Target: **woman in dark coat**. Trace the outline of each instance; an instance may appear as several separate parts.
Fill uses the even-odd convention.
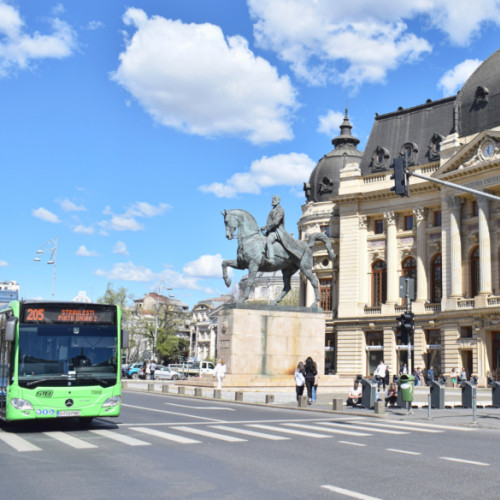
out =
[[[317,374],[317,370],[316,365],[311,357],[307,357],[305,364],[305,377],[307,392],[308,404],[310,405],[312,402],[312,389],[315,382],[315,378]]]

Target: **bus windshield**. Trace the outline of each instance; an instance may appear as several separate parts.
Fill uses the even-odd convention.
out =
[[[41,386],[86,385],[99,385],[106,388],[117,383],[117,331],[116,326],[109,325],[63,324],[20,324],[19,334],[18,382],[20,387],[33,388]]]

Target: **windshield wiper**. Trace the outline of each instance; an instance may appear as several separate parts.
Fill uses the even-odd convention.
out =
[[[54,381],[59,380],[62,378],[65,380],[67,379],[67,375],[59,375],[57,376],[49,377],[32,380],[26,382],[22,381],[27,387],[31,387],[42,383]]]
[[[101,384],[108,385],[110,385],[115,382],[116,378],[116,377],[113,373],[114,379],[113,381],[113,377],[107,378],[102,378],[90,373],[83,373],[77,372],[76,377],[77,381],[79,379],[84,379],[93,380]]]

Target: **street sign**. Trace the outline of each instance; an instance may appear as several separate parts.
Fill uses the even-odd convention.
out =
[[[416,279],[402,276],[399,281],[399,297],[405,299],[408,294],[409,300],[415,300],[415,280]]]

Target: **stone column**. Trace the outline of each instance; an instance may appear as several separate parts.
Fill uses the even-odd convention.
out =
[[[394,212],[387,212],[383,214],[386,221],[387,232],[386,253],[387,279],[387,304],[396,304],[399,299],[399,291],[398,272],[400,269],[400,263],[398,258],[397,243],[397,231],[396,224],[397,218]]]
[[[416,301],[424,303],[428,297],[427,283],[426,264],[427,260],[426,231],[426,221],[427,209],[418,208],[413,210],[416,221],[417,229],[417,256],[416,260],[417,264],[417,278]]]
[[[359,253],[359,302],[362,307],[368,305],[370,286],[368,282],[368,259],[367,236],[367,226],[368,220],[367,216],[359,216],[359,245],[358,249]]]
[[[449,272],[451,280],[451,297],[462,297],[463,292],[462,281],[462,256],[461,247],[460,224],[460,209],[464,199],[451,195],[446,198],[446,199],[450,212],[450,245]]]
[[[489,211],[488,207],[489,207],[488,199],[480,196],[477,197],[479,229],[479,266],[480,270],[479,283],[479,295],[488,295],[492,293],[491,274],[491,250],[490,235],[488,223]]]

